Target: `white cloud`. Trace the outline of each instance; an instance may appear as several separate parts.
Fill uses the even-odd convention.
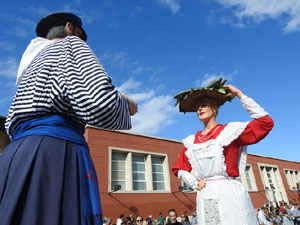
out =
[[[239,0],[215,0],[224,6],[228,8],[234,8],[236,17],[243,22],[244,19],[252,18],[255,23],[259,23],[267,19],[281,19],[282,15],[287,21],[282,29],[286,32],[296,31],[300,29],[300,1],[298,0]]]
[[[234,75],[236,75],[238,72],[238,70],[234,70],[233,72],[226,74],[222,73],[222,72],[218,74],[214,73],[211,74],[207,73],[200,79],[196,81],[196,86],[198,87],[202,87],[207,85],[211,82],[219,77],[222,77],[222,80],[232,80]]]
[[[116,89],[123,92],[129,97],[136,101],[138,105],[138,113],[132,117],[132,121],[133,127],[131,131],[138,133],[147,134],[151,135],[158,134],[161,130],[174,122],[173,118],[177,111],[177,110],[174,106],[175,103],[172,96],[168,95],[159,95],[157,92],[158,89],[145,89],[142,87],[142,83],[131,78]]]
[[[0,60],[0,77],[16,78],[18,69],[19,63],[15,58],[11,57],[8,58]]]
[[[157,0],[157,2],[165,7],[169,8],[172,12],[174,14],[175,14],[179,11],[181,7],[178,0]]]
[[[153,135],[161,132],[164,128],[168,126],[174,122],[173,117],[176,113],[178,109],[175,108],[172,96],[168,95],[162,95],[151,98],[150,100],[138,105],[139,112],[135,115],[132,118],[133,127],[131,131],[138,133]]]
[[[119,87],[116,88],[121,92],[127,93],[133,90],[136,90],[141,84],[141,83],[137,81],[132,78],[129,79],[129,80],[124,83]]]

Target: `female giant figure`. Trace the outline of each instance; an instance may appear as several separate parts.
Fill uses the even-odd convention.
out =
[[[243,94],[242,91],[231,85],[225,86],[220,90],[220,85],[210,85],[210,88],[205,88],[193,91],[189,93],[184,92],[174,97],[180,100],[180,110],[197,112],[198,117],[204,124],[204,130],[189,136],[182,141],[184,145],[180,155],[172,169],[173,173],[181,180],[186,183],[191,187],[197,189],[197,212],[198,224],[205,225],[259,225],[253,207],[247,191],[241,183],[235,179],[245,170],[247,153],[246,152],[246,145],[254,144],[263,139],[273,127],[273,121],[266,111],[262,108],[252,99]],[[223,125],[216,122],[219,107],[225,102],[236,96],[239,98],[242,105],[254,120],[247,122],[231,122]],[[225,89],[227,94],[223,93]]]

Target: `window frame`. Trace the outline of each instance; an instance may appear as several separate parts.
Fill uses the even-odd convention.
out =
[[[164,153],[160,153],[152,152],[141,150],[125,148],[115,147],[110,146],[108,149],[108,188],[108,193],[118,194],[121,193],[171,193],[170,175],[169,168],[168,154]],[[112,153],[115,152],[126,153],[125,164],[125,172],[126,186],[125,190],[119,190],[114,192],[111,185],[112,179],[111,175],[112,171]],[[146,186],[146,190],[133,190],[133,183],[132,162],[132,154],[137,155],[145,155],[145,164]],[[153,190],[152,167],[152,163],[151,159],[153,157],[163,157],[164,159],[162,164],[163,166],[164,182],[165,186],[165,190]]]
[[[299,182],[300,182],[300,172],[299,170],[291,169],[283,168],[284,173],[289,187],[290,192],[291,191],[297,191],[297,187],[296,183]],[[291,172],[296,173],[296,172],[299,174],[295,175],[295,174],[292,176],[298,177],[297,182],[294,183],[294,186],[291,185],[291,178],[290,180],[291,176],[292,175],[288,176],[287,176],[286,172]],[[292,177],[293,180],[295,178],[293,177]]]
[[[242,182],[241,182],[245,187],[248,192],[258,192],[258,190],[254,174],[252,165],[250,164],[246,164],[245,171],[241,174],[243,175],[239,176]],[[250,191],[249,186],[247,181],[246,170],[247,166],[250,167],[248,172],[252,187],[252,188]]]

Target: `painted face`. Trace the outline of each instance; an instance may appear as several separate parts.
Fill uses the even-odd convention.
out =
[[[215,112],[215,111],[210,105],[209,101],[204,100],[199,106],[197,111],[197,115],[198,117],[201,121],[205,121],[211,119],[212,117],[216,117]]]

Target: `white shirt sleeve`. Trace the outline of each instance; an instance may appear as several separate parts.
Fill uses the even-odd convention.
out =
[[[260,106],[251,98],[246,96],[247,95],[243,95],[240,100],[242,105],[245,109],[250,115],[252,118],[257,119],[265,116],[269,114]]]
[[[179,170],[178,173],[178,178],[182,181],[190,186],[191,188],[196,189],[197,187],[198,180],[197,179],[194,175],[189,172],[188,172],[184,170]]]

